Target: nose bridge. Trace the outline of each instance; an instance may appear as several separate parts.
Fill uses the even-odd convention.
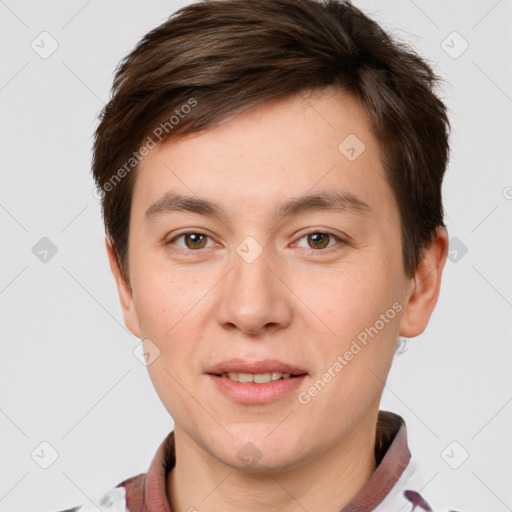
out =
[[[271,281],[272,273],[270,270],[269,251],[264,251],[254,257],[252,253],[253,249],[249,249],[249,251],[246,255],[247,259],[244,255],[240,255],[241,249],[237,249],[237,255],[233,255],[232,262],[233,267],[231,289],[236,289],[236,293],[243,296],[250,294],[255,300],[265,298],[269,298],[272,292],[273,284]]]
[[[230,265],[232,269],[226,277],[217,311],[217,320],[222,325],[234,325],[246,332],[256,333],[266,326],[271,325],[275,328],[282,327],[288,324],[291,318],[291,309],[286,289],[275,276],[275,261],[271,256],[271,251],[264,248],[248,236],[236,249],[232,254]]]

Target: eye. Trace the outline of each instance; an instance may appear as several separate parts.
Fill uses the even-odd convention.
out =
[[[207,241],[210,240],[214,246],[215,245],[211,239],[206,235],[201,233],[193,232],[186,232],[188,233],[183,233],[175,237],[168,242],[168,244],[175,243],[179,247],[185,249],[195,250],[200,249],[207,247]],[[184,246],[176,242],[183,238]]]
[[[331,233],[325,232],[316,231],[307,234],[299,238],[299,240],[296,245],[303,247],[305,246],[299,244],[301,240],[305,239],[308,246],[304,248],[315,250],[319,250],[323,249],[330,248],[338,242],[345,243],[339,237]]]

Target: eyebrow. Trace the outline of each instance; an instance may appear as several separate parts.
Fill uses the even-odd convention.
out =
[[[275,216],[283,218],[304,213],[310,211],[333,211],[353,213],[367,215],[372,211],[369,205],[350,192],[344,191],[325,191],[320,193],[290,199],[278,205],[275,211]],[[225,210],[218,204],[207,199],[170,192],[168,192],[148,208],[145,213],[146,220],[161,214],[180,211],[185,211],[203,215],[225,217],[227,216]]]

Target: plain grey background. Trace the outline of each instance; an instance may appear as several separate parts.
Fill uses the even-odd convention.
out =
[[[125,329],[104,246],[104,230],[90,172],[92,136],[101,107],[107,101],[115,66],[143,35],[188,2],[166,1],[139,2],[114,0],[28,1],[0,0],[1,65],[0,70],[1,168],[0,209],[1,232],[0,291],[1,325],[0,379],[0,511],[49,511],[83,503],[94,494],[146,470],[160,442],[174,425],[154,391],[146,369],[132,353],[140,342]],[[447,82],[440,94],[449,106],[453,130],[451,159],[444,186],[446,221],[451,239],[440,299],[426,332],[409,342],[394,362],[381,407],[398,413],[406,419],[411,450],[427,479],[428,494],[452,497],[447,504],[468,511],[500,512],[512,509],[512,449],[512,390],[510,372],[512,349],[512,239],[510,232],[512,213],[511,139],[512,131],[511,41],[512,1],[355,0],[355,4],[428,59]]]

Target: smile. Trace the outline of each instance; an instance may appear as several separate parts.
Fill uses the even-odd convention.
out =
[[[257,373],[257,374],[237,372],[231,372],[227,373],[223,373],[219,376],[223,378],[228,378],[236,382],[261,384],[282,379],[286,379],[297,376],[287,373],[276,372],[266,373]]]

